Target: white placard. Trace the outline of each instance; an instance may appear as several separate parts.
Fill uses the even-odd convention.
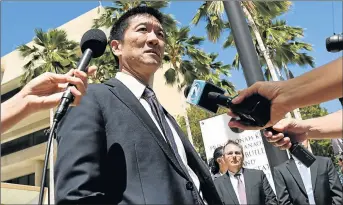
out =
[[[232,131],[228,125],[231,117],[225,114],[214,117],[201,121],[200,120],[200,125],[204,144],[206,155],[208,160],[213,157],[213,153],[216,148],[224,145],[230,139],[235,141],[239,143],[243,146],[244,158],[244,163],[243,167],[248,168],[262,170],[266,175],[269,182],[275,193],[275,188],[269,164],[263,143],[261,136],[260,130],[247,130],[240,133],[236,133]]]

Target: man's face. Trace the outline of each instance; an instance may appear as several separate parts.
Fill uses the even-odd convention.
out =
[[[230,144],[226,146],[224,152],[224,159],[229,171],[238,170],[242,168],[244,158],[241,150],[240,147],[237,146],[233,144]]]
[[[155,73],[154,72],[158,69],[162,62],[164,51],[165,39],[165,35],[161,25],[159,21],[154,17],[146,14],[143,14],[132,17],[129,21],[129,24],[124,34],[123,40],[119,42],[117,41],[118,44],[111,42],[112,49],[115,45],[115,53],[119,58],[126,68],[132,69],[135,72],[146,75]]]

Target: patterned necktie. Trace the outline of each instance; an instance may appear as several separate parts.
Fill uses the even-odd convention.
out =
[[[175,156],[182,167],[183,163],[179,154],[177,148],[172,131],[165,117],[164,110],[160,103],[158,101],[156,97],[154,92],[149,88],[147,86],[147,89],[146,87],[142,96],[148,103],[150,105],[152,112],[162,131]]]
[[[238,173],[238,174],[233,175],[237,178],[238,182],[237,188],[238,192],[238,196],[239,198],[240,204],[245,204],[243,205],[247,204],[246,196],[245,187],[243,182],[240,177],[242,175]]]

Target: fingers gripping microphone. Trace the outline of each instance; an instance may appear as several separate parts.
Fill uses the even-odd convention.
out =
[[[104,32],[98,29],[91,29],[84,34],[81,40],[80,44],[81,50],[83,54],[79,62],[78,61],[77,69],[81,71],[87,72],[87,67],[91,59],[92,58],[96,58],[102,56],[106,48],[107,44],[107,40],[106,36]],[[39,200],[38,204],[42,205],[43,201],[44,191],[44,186],[46,178],[46,173],[52,140],[57,125],[62,118],[65,114],[70,104],[74,101],[74,97],[69,88],[64,92],[64,93],[55,113],[48,140],[47,145],[41,181],[40,191],[39,196]],[[49,202],[49,196],[48,198],[48,204]],[[72,86],[71,84],[67,87]]]
[[[233,113],[237,115],[240,119],[239,123],[249,126],[253,126],[262,127],[266,125],[270,120],[270,109],[271,105],[270,100],[258,94],[255,94],[246,98],[239,104],[234,104],[231,102],[233,98],[224,95],[225,91],[222,89],[212,84],[205,81],[199,80],[195,80],[192,85],[187,87],[184,92],[184,94],[188,103],[198,106],[211,112],[216,113],[220,105],[221,106],[228,108],[230,108]],[[308,151],[305,147],[297,142],[292,142],[292,146],[289,150],[293,156],[294,156],[306,166],[309,167],[316,160],[312,153]],[[278,133],[270,127],[265,130],[267,131],[271,131],[274,135]]]
[[[81,71],[87,72],[87,67],[91,59],[92,58],[96,58],[102,56],[106,48],[107,42],[106,36],[104,32],[98,29],[90,29],[92,30],[87,31],[83,36],[80,43],[81,50],[83,54],[77,66],[77,69]],[[71,89],[67,89],[64,93],[57,109],[54,116],[54,121],[55,121],[59,122],[66,112],[71,102],[72,103],[74,99],[73,95],[70,90]]]
[[[290,153],[295,157],[307,167],[310,167],[314,162],[316,160],[314,155],[307,149],[301,144],[298,142],[292,141],[291,137],[290,137],[292,145],[289,149]],[[275,135],[279,133],[279,132],[276,131],[270,127],[269,127],[264,130],[272,132],[274,136]],[[286,137],[288,136],[289,137],[287,133],[284,133],[285,138]]]
[[[188,103],[201,107],[211,112],[216,113],[219,107],[219,105],[224,107],[229,108],[239,117],[242,123],[246,125],[253,126],[263,127],[270,119],[270,101],[262,96],[257,94],[251,96],[239,104],[234,104],[231,102],[233,98],[224,95],[225,92],[226,91],[208,82],[200,80],[195,80],[191,87],[186,88],[184,93]]]

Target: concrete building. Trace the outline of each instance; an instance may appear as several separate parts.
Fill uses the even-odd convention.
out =
[[[31,115],[6,132],[1,135],[1,192],[2,204],[14,204],[37,203],[38,191],[41,177],[46,146],[47,136],[43,133],[50,125],[50,111],[46,110]],[[1,102],[5,101],[20,91],[20,79],[23,73],[22,67],[26,63],[28,59],[21,59],[19,52],[15,50],[1,58],[1,66],[4,70],[1,80]],[[166,86],[163,74],[166,68],[161,68],[156,73],[152,81],[152,85],[160,101],[172,115],[183,115],[184,111],[183,104],[184,98],[182,92],[178,91],[177,87]],[[94,19],[99,17],[98,7],[97,7],[57,28],[66,30],[69,39],[79,42],[82,36],[92,25]],[[22,200],[14,197],[14,192],[27,199]],[[56,143],[52,148],[56,151]],[[29,41],[28,46],[34,44]],[[22,184],[17,186],[12,184]],[[6,112],[5,109],[0,112]],[[108,31],[105,30],[108,36]],[[37,186],[32,188],[31,186]]]

